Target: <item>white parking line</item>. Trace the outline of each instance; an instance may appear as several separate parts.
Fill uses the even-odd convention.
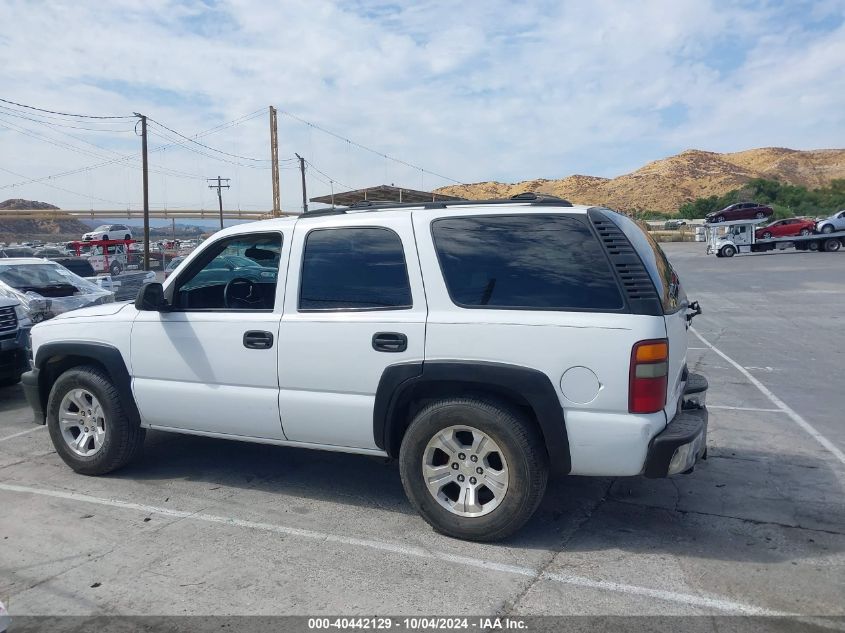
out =
[[[0,438],[0,442],[2,442],[18,437],[46,428],[46,425],[39,425],[27,430],[16,433]]]
[[[773,404],[835,457],[841,464],[845,465],[845,453],[790,407],[781,400],[747,370],[708,341],[693,328],[689,329],[709,348],[733,366],[741,373],[769,399]]]
[[[643,596],[691,607],[705,608],[728,613],[774,616],[795,615],[733,601],[717,596],[705,596],[651,588],[560,573],[542,572],[533,568],[503,563],[396,543],[338,535],[268,523],[258,522],[222,516],[190,512],[112,499],[106,499],[68,491],[52,490],[0,483],[0,490],[10,492],[44,496],[160,515],[264,531],[290,536],[357,547],[362,547],[409,557],[437,560],[459,565],[532,578],[537,578],[558,583],[636,596]]]
[[[778,413],[786,413],[780,409],[763,408],[747,407],[742,407],[722,405],[712,405],[708,403],[707,406],[708,409],[721,409],[725,410],[748,411],[755,412]]]

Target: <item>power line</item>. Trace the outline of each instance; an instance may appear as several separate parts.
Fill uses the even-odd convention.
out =
[[[33,118],[16,110],[4,106],[0,106],[0,113],[33,122],[54,127],[58,127],[76,129],[95,132],[128,133],[132,132],[132,128],[122,129],[118,129],[102,127],[98,128],[75,125],[71,125],[66,123],[59,123],[41,118]]]
[[[131,119],[135,117],[131,116],[100,116],[75,114],[44,109],[0,98],[0,102],[2,102],[29,109],[41,112],[58,115],[78,118],[95,119]]]
[[[96,196],[85,194],[75,191],[50,183],[44,183],[44,185],[55,189],[91,200],[95,200],[123,206],[128,206],[127,203],[98,197]],[[0,170],[16,176],[25,178],[26,176],[0,166]]]
[[[454,183],[463,185],[465,183],[447,176],[433,172],[422,167],[392,156],[386,154],[378,150],[374,149],[329,130],[319,125],[304,119],[284,110],[279,109],[278,111],[286,116],[293,119],[358,148],[399,164],[409,167],[413,169]]]
[[[243,160],[265,163],[270,162],[269,159],[262,159],[244,156],[223,151],[213,147],[209,146],[178,132],[153,119],[148,117],[148,121],[151,122],[183,139],[206,149],[228,156]]]

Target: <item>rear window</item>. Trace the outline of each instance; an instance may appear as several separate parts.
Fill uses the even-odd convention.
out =
[[[614,223],[621,229],[637,252],[656,288],[665,313],[671,313],[688,306],[687,297],[678,277],[661,248],[650,235],[629,218],[616,212],[607,213]]]
[[[455,305],[469,308],[564,310],[620,310],[623,306],[623,301],[614,276],[601,246],[589,227],[578,219],[570,216],[546,214],[520,214],[438,219],[432,223],[433,239],[448,291]]]

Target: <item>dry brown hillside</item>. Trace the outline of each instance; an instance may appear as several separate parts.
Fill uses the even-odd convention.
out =
[[[803,151],[784,148],[761,148],[734,153],[719,153],[696,150],[688,150],[674,156],[652,162],[633,172],[611,179],[579,175],[570,176],[559,180],[537,179],[512,184],[493,182],[486,182],[444,187],[437,192],[474,199],[507,196],[526,191],[533,191],[554,194],[580,204],[599,204],[626,211],[646,210],[676,212],[680,205],[700,197],[725,194],[754,178],[778,179],[791,184],[815,188],[827,185],[832,179],[845,178],[845,149],[832,149]]]
[[[42,236],[53,235],[57,239],[63,236],[70,236],[79,237],[90,229],[78,220],[60,211],[58,207],[50,204],[36,201],[19,199],[10,199],[0,202],[0,241],[13,242],[34,236]],[[24,219],[14,217],[14,211],[23,209],[56,210],[52,218]]]

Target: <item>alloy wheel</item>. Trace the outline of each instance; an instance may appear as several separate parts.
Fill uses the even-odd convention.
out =
[[[476,428],[461,425],[448,427],[438,432],[427,444],[423,454],[422,470],[426,487],[434,499],[449,512],[464,517],[479,517],[489,513],[499,506],[508,490],[509,474],[507,462],[501,448],[490,436]]]
[[[89,390],[77,388],[69,391],[61,401],[59,409],[59,427],[62,437],[67,445],[75,454],[85,457],[91,457],[101,450],[106,434],[106,421],[104,413],[98,400]]]

